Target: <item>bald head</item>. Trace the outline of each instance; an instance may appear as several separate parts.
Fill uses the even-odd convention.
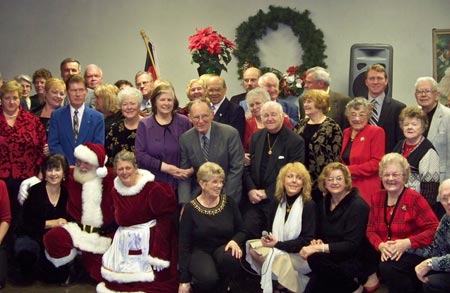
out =
[[[261,75],[261,71],[258,68],[254,67],[250,67],[244,71],[243,76],[243,85],[247,93],[248,92],[257,87],[258,87],[258,79],[259,79]]]

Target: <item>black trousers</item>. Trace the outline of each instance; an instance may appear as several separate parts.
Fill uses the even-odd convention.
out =
[[[309,256],[307,260],[312,272],[308,283],[304,292],[307,293],[322,293],[326,292],[341,293],[350,293],[358,289],[360,285],[358,281],[358,273],[364,268],[353,259],[342,261],[333,257],[332,255],[325,253],[316,253]]]
[[[406,292],[410,293],[421,292],[421,286],[420,282],[417,277],[415,271],[415,266],[425,259],[420,256],[405,252],[402,256],[398,261],[389,260],[384,262],[380,262],[379,266],[379,270],[383,281],[386,285],[389,290],[389,293],[402,293]]]
[[[231,250],[224,252],[225,245],[222,245],[210,253],[200,249],[194,249],[191,256],[191,262],[189,266],[189,270],[192,276],[192,285],[195,292],[210,292],[219,293],[226,292],[230,279],[235,277],[240,272],[240,261],[231,255]]]
[[[255,205],[250,204],[243,217],[244,221],[244,226],[247,232],[247,239],[257,239],[261,237],[262,230],[268,230],[269,220],[269,209],[270,205],[267,203],[260,203]]]
[[[448,272],[441,272],[431,271],[427,276],[429,280],[427,283],[423,283],[422,285],[423,291],[425,293],[446,293],[450,292],[450,273]]]

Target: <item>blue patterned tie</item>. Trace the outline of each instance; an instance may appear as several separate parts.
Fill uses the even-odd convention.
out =
[[[374,99],[373,98],[371,102],[373,106],[373,108],[372,115],[370,119],[370,124],[374,125],[378,125],[379,113],[378,115],[377,106],[378,102]]]

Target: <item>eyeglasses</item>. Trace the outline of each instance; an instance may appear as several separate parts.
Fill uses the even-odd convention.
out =
[[[342,176],[339,176],[335,177],[329,177],[326,179],[328,183],[334,183],[335,181],[340,182],[342,182],[344,178]]]
[[[363,118],[367,118],[368,116],[368,114],[366,113],[358,113],[352,112],[354,113],[350,113],[350,117],[353,118],[358,118],[356,117]]]
[[[417,90],[415,91],[416,95],[429,95],[437,91],[433,89],[424,89],[422,90]]]
[[[205,115],[200,115],[190,116],[191,120],[195,122],[197,122],[201,120],[205,120],[211,117],[211,114],[203,114]]]
[[[392,173],[390,174],[384,174],[381,176],[385,179],[389,179],[391,177],[395,179],[396,179],[400,177],[406,175],[402,173]]]

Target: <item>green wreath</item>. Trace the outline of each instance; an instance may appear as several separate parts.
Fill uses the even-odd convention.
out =
[[[269,12],[265,13],[261,10],[255,15],[248,18],[248,21],[241,23],[236,30],[236,40],[237,48],[233,53],[238,60],[238,74],[242,79],[243,68],[249,65],[260,68],[265,72],[274,70],[261,68],[261,62],[258,56],[259,50],[256,41],[263,38],[267,33],[267,29],[277,30],[280,23],[290,26],[293,32],[298,38],[298,40],[302,47],[303,53],[300,70],[304,71],[309,68],[315,66],[327,67],[324,60],[327,56],[324,54],[326,47],[323,38],[323,32],[317,28],[309,17],[310,12],[306,10],[302,13],[290,8],[275,6],[269,6]]]

